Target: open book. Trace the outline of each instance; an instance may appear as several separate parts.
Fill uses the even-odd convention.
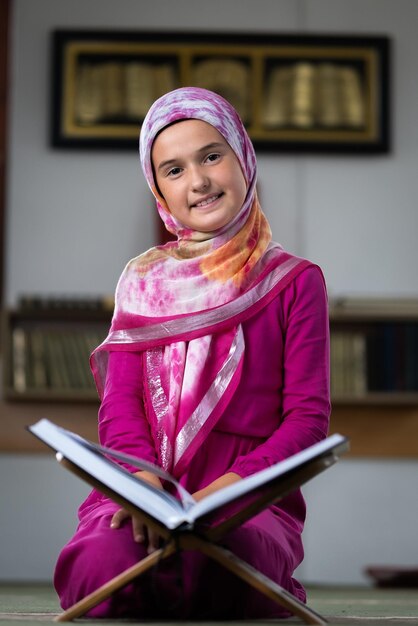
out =
[[[227,532],[239,526],[271,504],[279,500],[334,463],[340,454],[348,449],[348,440],[343,436],[335,434],[281,462],[221,489],[198,502],[170,475],[155,465],[95,444],[59,427],[44,418],[27,429],[55,451],[57,460],[67,468],[118,503],[131,513],[140,517],[166,540],[163,546],[115,577],[59,615],[55,621],[67,621],[79,617],[159,562],[179,550],[198,550],[224,567],[308,623],[322,625],[326,623],[321,616],[294,597],[286,590],[218,543]],[[160,490],[132,474],[117,461],[154,473],[165,481],[165,490]]]
[[[57,452],[57,460],[66,460],[80,470],[86,480],[124,505],[128,503],[137,513],[153,520],[158,527],[173,531],[180,528],[194,528],[198,526],[217,526],[229,518],[228,530],[232,525],[230,517],[238,517],[237,526],[250,516],[244,513],[251,508],[251,516],[288,493],[302,483],[301,477],[313,469],[318,473],[318,462],[323,470],[334,462],[339,454],[348,448],[347,439],[340,435],[333,435],[281,462],[221,489],[198,502],[169,474],[153,464],[93,443],[44,419],[29,427],[32,433]],[[166,490],[160,490],[135,476],[116,462],[112,458],[143,470],[152,472],[172,485],[177,493],[177,498]]]

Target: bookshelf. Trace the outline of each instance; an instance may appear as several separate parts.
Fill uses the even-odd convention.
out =
[[[360,299],[338,299],[330,305],[331,348],[331,392],[334,405],[344,404],[373,406],[390,404],[396,406],[409,405],[418,407],[418,300]]]
[[[332,418],[330,431],[344,433],[351,441],[351,457],[368,458],[393,458],[418,459],[418,299],[385,298],[339,298],[330,301]]]
[[[351,441],[350,456],[373,458],[418,458],[418,299],[334,299],[330,304],[330,316],[332,359],[332,404],[331,431],[345,434]],[[25,431],[24,426],[45,417],[90,439],[97,437],[98,398],[88,366],[89,351],[107,335],[113,307],[103,302],[81,306],[68,303],[66,307],[53,302],[37,306],[23,306],[3,313],[3,397],[0,401],[0,452],[45,452]],[[44,374],[38,372],[35,384],[33,348],[31,344],[35,336],[35,355],[39,335],[46,346],[44,353]],[[38,384],[53,379],[45,373],[49,368],[62,368],[68,372],[55,384]],[[68,371],[74,362],[78,363],[78,379]],[[19,379],[19,367],[25,377],[23,384]],[[79,355],[74,355],[75,343],[79,348]],[[375,346],[382,343],[376,357]],[[389,358],[392,362],[389,367],[385,363]],[[80,354],[85,366],[80,366]],[[57,346],[51,349],[54,339]]]
[[[102,342],[108,332],[112,310],[106,302],[92,301],[55,301],[47,302],[41,301],[36,304],[25,305],[15,310],[6,311],[3,316],[4,357],[3,372],[3,398],[8,401],[97,402],[97,394],[89,366],[89,357],[94,348]]]

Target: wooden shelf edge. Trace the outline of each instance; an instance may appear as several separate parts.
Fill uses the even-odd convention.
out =
[[[418,406],[399,405],[395,407],[388,405],[350,406],[334,406],[332,410],[330,432],[343,434],[349,438],[351,443],[350,452],[343,459],[418,459]]]
[[[74,391],[54,389],[44,390],[37,390],[33,389],[23,392],[18,392],[12,389],[7,389],[4,393],[4,400],[11,403],[37,403],[41,402],[48,403],[73,403],[75,406],[79,403],[89,403],[97,405],[99,401],[98,395],[95,389],[89,390],[74,390]]]
[[[332,398],[332,406],[351,406],[355,407],[362,406],[387,406],[389,405],[394,407],[401,406],[413,406],[418,407],[418,392],[368,392],[367,394],[358,396],[352,395],[337,395]]]
[[[73,431],[90,440],[97,441],[97,419],[98,407],[97,403],[88,402],[70,403],[39,402],[35,403],[9,402],[2,400],[0,404],[0,453],[50,453],[49,449],[26,430],[26,426],[34,423],[40,419],[46,418],[63,427]]]
[[[332,411],[330,433],[340,432],[351,440],[351,451],[344,459],[418,459],[418,407],[400,406],[396,408],[383,406],[361,406],[357,407],[337,406]],[[0,453],[18,454],[23,453],[36,453],[51,454],[47,447],[26,431],[25,427],[45,417],[63,427],[73,431],[90,440],[97,441],[97,406],[91,403],[67,404],[49,403],[10,403],[0,400]]]
[[[418,298],[390,297],[392,298],[377,297],[369,298],[347,297],[340,298],[335,297],[330,299],[329,312],[331,321],[383,321],[388,320],[393,321],[418,320]]]

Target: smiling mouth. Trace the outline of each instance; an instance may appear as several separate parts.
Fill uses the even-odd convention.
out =
[[[192,204],[193,208],[203,208],[206,206],[211,204],[221,197],[224,193],[220,193],[216,195],[214,195],[193,205]]]

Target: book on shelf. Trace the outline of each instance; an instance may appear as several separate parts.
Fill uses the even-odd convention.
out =
[[[331,329],[331,392],[335,398],[350,396],[354,398],[365,396],[368,392],[390,394],[407,392],[414,393],[418,391],[418,322],[410,320],[392,321],[381,319],[375,323],[345,324],[338,323]]]
[[[17,392],[22,393],[26,391],[28,383],[28,373],[27,350],[27,336],[25,332],[22,328],[14,328],[12,334],[13,366],[12,379],[14,388]]]
[[[303,482],[297,477],[303,475],[299,472],[315,467],[318,462],[322,470],[334,463],[339,455],[348,449],[348,439],[337,433],[281,462],[221,489],[198,502],[169,474],[157,466],[145,461],[96,444],[58,426],[45,418],[33,425],[28,427],[29,431],[56,452],[58,461],[65,459],[78,468],[84,475],[86,481],[106,492],[117,501],[123,500],[140,515],[150,518],[164,530],[172,531],[185,525],[190,528],[208,524],[209,519],[223,519],[226,513],[231,511],[232,502],[237,525],[242,523],[241,513],[248,505],[248,501],[254,498],[252,512],[263,509],[272,502],[281,498]],[[172,484],[178,493],[179,498],[166,491],[159,490],[131,473],[116,461],[127,463],[140,469],[149,471]],[[265,499],[266,489],[270,495]]]
[[[366,336],[363,332],[343,331],[333,331],[331,337],[331,391],[334,396],[352,395],[357,397],[364,395],[367,391],[367,364],[366,341]]]
[[[418,390],[418,324],[413,324],[411,323],[406,325],[405,330],[405,387],[407,391],[414,391]]]
[[[27,325],[15,327],[12,332],[12,357],[13,369],[11,382],[13,390],[19,394],[23,395],[32,391],[61,391],[94,390],[95,388],[89,365],[89,357],[94,348],[102,342],[105,335],[105,330],[80,326],[63,325],[59,328],[47,325]]]

